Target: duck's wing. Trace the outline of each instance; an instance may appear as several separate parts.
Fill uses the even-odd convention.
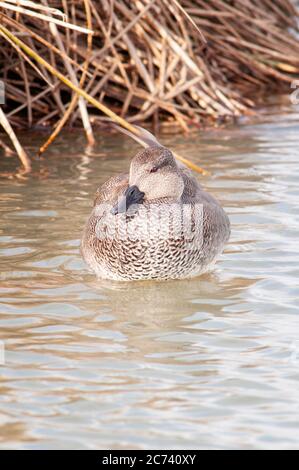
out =
[[[209,249],[216,249],[228,240],[230,233],[230,224],[229,219],[219,202],[209,193],[203,189],[196,178],[189,169],[183,169],[182,173],[185,185],[182,197],[182,202],[185,204],[191,204],[193,205],[198,204],[202,206],[203,227],[204,243],[207,243],[211,245]]]
[[[185,203],[189,203],[194,202],[197,198],[199,192],[202,191],[200,184],[197,179],[194,175],[191,170],[184,166],[181,166],[180,169],[184,182],[184,190],[182,196],[182,202]]]
[[[87,264],[91,267],[96,270],[101,257],[103,241],[98,235],[97,230],[97,225],[104,221],[107,210],[107,206],[113,206],[126,189],[128,186],[129,178],[129,174],[122,174],[112,177],[99,187],[96,193],[94,201],[94,207],[85,225],[81,242],[81,253]]]
[[[96,193],[94,201],[94,206],[104,203],[115,204],[120,196],[122,195],[127,188],[129,184],[129,173],[124,173],[119,175],[109,178],[103,185],[99,187]]]
[[[191,170],[187,168],[181,168],[181,173],[183,177],[184,183],[184,190],[182,196],[182,203],[195,203],[210,204],[214,204],[221,207],[218,201],[209,193],[204,190],[200,184],[198,180]]]

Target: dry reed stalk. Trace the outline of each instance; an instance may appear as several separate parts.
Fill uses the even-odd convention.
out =
[[[24,168],[25,172],[30,172],[31,170],[31,165],[30,160],[25,151],[22,147],[17,137],[10,124],[3,111],[0,106],[0,123],[3,128],[9,137],[15,148],[17,154]]]
[[[10,10],[30,16],[34,17],[34,18],[49,22],[52,24],[58,25],[78,31],[86,34],[93,33],[93,31],[75,25],[64,20],[60,20],[52,17],[53,9],[48,7],[44,9],[48,12],[48,15],[42,14],[35,12],[33,12],[25,8],[18,6],[19,1],[14,2],[12,6],[9,3],[0,1],[0,7],[6,10]]]
[[[111,120],[117,123],[137,136],[139,135],[139,131],[104,105],[95,99],[68,79],[42,58],[37,53],[18,38],[8,31],[4,26],[0,25],[0,32],[12,41],[28,55],[53,75],[74,91],[81,97],[85,98],[89,102],[95,107],[100,110],[105,114],[110,117]],[[205,170],[183,157],[176,155],[177,158],[182,161],[188,166],[197,172],[205,174]],[[18,147],[18,152],[24,166],[26,162],[26,154],[22,155],[19,151]],[[14,136],[10,131],[10,135],[14,138]],[[30,169],[27,162],[27,169]],[[1,124],[3,124],[1,119]],[[3,115],[5,117],[4,112]]]
[[[62,53],[64,57],[63,61],[66,69],[71,80],[78,88],[79,82],[76,74],[71,64],[66,55],[66,53],[62,39],[57,27],[55,23],[50,23],[50,30],[56,42],[58,48]],[[95,142],[91,125],[85,101],[80,95],[78,101],[79,108],[83,125],[89,145],[94,145]],[[86,13],[87,21],[91,26],[91,21],[89,4],[87,0],[86,0],[85,3],[88,12]],[[88,47],[91,47],[90,39],[92,34],[89,34]],[[84,83],[85,79],[85,74],[80,87],[81,88]],[[44,0],[45,6],[49,8],[46,0]],[[69,110],[70,108],[69,115],[72,110],[73,106],[71,104]],[[86,29],[91,32],[90,28]],[[90,56],[90,49],[88,53]],[[86,63],[85,68],[86,70],[87,65]]]
[[[0,139],[0,147],[3,148],[4,152],[5,155],[8,156],[12,156],[14,153],[12,149],[4,142]]]
[[[52,143],[56,138],[62,129],[72,113],[75,109],[77,105],[80,96],[76,93],[73,97],[68,109],[60,120],[56,125],[54,130],[50,136],[44,144],[40,147],[39,152],[40,157]],[[83,73],[80,80],[79,85],[81,89],[84,85],[85,80],[87,75],[88,65],[92,47],[92,35],[88,33],[88,39],[87,41],[88,47],[86,59],[83,66]],[[87,25],[88,29],[91,29],[92,25],[91,18],[91,13],[90,9],[89,0],[84,0],[85,7],[86,11]],[[92,145],[95,143],[90,123],[88,117],[88,121],[85,128],[86,133],[89,144]]]

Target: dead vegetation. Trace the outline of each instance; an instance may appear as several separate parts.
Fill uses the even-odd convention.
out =
[[[38,4],[27,0],[0,0],[0,75],[5,82],[6,100],[1,119],[1,125],[7,120],[15,130],[23,127],[56,125],[49,141],[41,148],[42,153],[66,123],[83,126],[89,143],[94,141],[92,127],[94,123],[112,119],[132,132],[132,123],[150,121],[156,129],[161,121],[176,123],[186,132],[189,126],[236,117],[247,112],[255,103],[258,95],[289,87],[291,82],[299,76],[299,43],[294,33],[297,29],[298,12],[291,0],[139,0],[132,2],[128,0],[62,0],[51,2],[44,0]]]

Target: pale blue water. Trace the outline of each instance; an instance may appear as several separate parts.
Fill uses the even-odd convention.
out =
[[[137,146],[124,137],[98,136],[97,146],[92,152],[86,149],[83,136],[77,132],[61,136],[28,179],[0,179],[1,203],[0,262],[1,272],[0,339],[5,348],[5,363],[0,366],[1,387],[0,408],[0,442],[2,448],[106,448],[225,448],[299,448],[299,261],[298,246],[299,224],[299,111],[282,107],[276,114],[257,118],[251,123],[191,136],[187,140],[182,136],[165,136],[161,140],[173,149],[205,167],[213,174],[201,179],[202,183],[221,200],[231,218],[232,234],[228,247],[211,274],[193,280],[150,283],[114,284],[96,281],[86,268],[79,254],[79,238],[97,186],[110,176],[126,169]],[[27,147],[31,153],[45,137],[34,134],[26,137]],[[2,171],[15,169],[16,160],[1,157]]]

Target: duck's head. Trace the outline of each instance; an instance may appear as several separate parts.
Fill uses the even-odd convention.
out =
[[[175,202],[179,200],[184,190],[184,184],[183,179],[172,152],[168,149],[162,146],[153,146],[139,152],[133,159],[130,166],[129,182],[129,186],[124,193],[118,202],[113,208],[112,213],[117,214],[122,212],[126,212],[128,208],[134,204],[141,204],[144,202],[170,202]]]

